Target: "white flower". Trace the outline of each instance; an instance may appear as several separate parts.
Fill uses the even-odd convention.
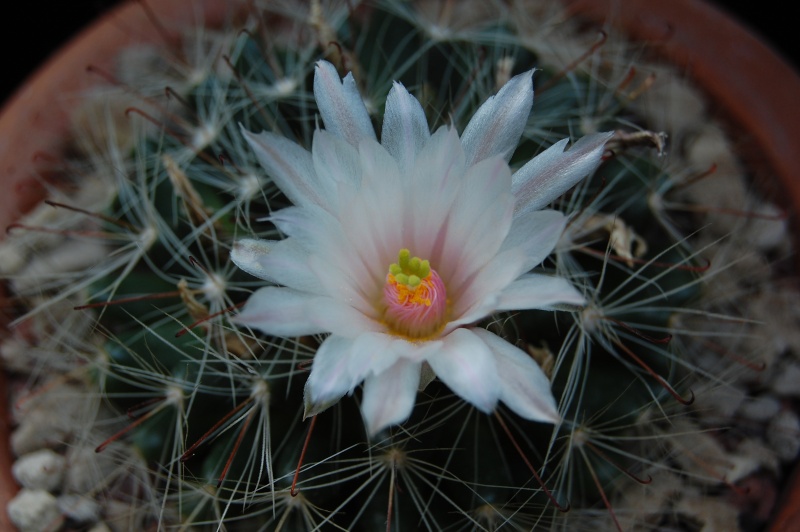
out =
[[[315,67],[314,94],[326,129],[315,131],[312,152],[285,138],[269,132],[243,132],[263,167],[295,206],[275,212],[271,219],[288,238],[280,241],[244,240],[237,242],[230,257],[242,270],[280,286],[263,287],[252,295],[236,321],[275,336],[292,336],[329,333],[315,356],[306,387],[306,416],[317,414],[363,383],[362,412],[370,434],[407,419],[412,410],[425,362],[450,389],[483,412],[492,412],[500,400],[524,419],[556,423],[560,417],[546,376],[527,354],[497,336],[472,324],[497,311],[517,309],[554,309],[560,305],[583,305],[584,297],[563,278],[529,272],[551,253],[565,226],[566,218],[561,212],[541,209],[599,166],[609,132],[583,138],[565,153],[566,139],[552,146],[512,175],[507,163],[523,132],[533,102],[532,71],[516,76],[479,108],[460,138],[452,127],[442,127],[431,135],[420,103],[396,82],[387,98],[380,144],[351,74],[341,80],[332,64],[322,61]]]

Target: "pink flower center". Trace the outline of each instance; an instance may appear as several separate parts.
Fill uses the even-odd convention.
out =
[[[385,320],[395,333],[415,339],[419,339],[434,335],[445,326],[448,303],[444,284],[437,272],[431,268],[429,262],[415,257],[411,257],[408,249],[402,249],[399,254],[398,262],[390,265],[384,288]]]

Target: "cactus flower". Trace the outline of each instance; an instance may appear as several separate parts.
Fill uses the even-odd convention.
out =
[[[524,419],[554,423],[560,419],[547,377],[526,353],[475,323],[497,311],[581,306],[585,298],[565,278],[531,271],[552,252],[568,220],[560,211],[542,209],[598,166],[610,133],[589,134],[565,152],[567,140],[559,141],[513,173],[508,164],[527,123],[533,100],[532,70],[514,77],[478,109],[461,136],[449,125],[430,132],[421,104],[398,82],[387,96],[380,143],[351,73],[342,80],[333,65],[321,60],[315,68],[314,93],[325,129],[315,130],[311,152],[278,134],[242,131],[262,166],[294,206],[274,212],[270,219],[288,238],[277,241],[246,239],[237,242],[230,257],[239,268],[271,283],[252,294],[236,322],[281,337],[328,333],[315,355],[305,390],[305,416],[318,414],[363,383],[362,413],[370,435],[409,418],[419,387],[433,374],[463,399],[485,413],[493,412],[499,400]]]

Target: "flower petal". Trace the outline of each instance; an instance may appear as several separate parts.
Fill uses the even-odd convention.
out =
[[[235,265],[249,274],[262,279],[272,281],[272,275],[268,268],[262,265],[262,258],[268,255],[279,241],[271,241],[259,239],[242,239],[235,242],[229,256]]]
[[[463,282],[488,262],[495,256],[512,224],[514,199],[509,193],[510,179],[510,171],[507,164],[498,157],[491,157],[471,167],[464,177],[462,186],[451,208],[445,225],[446,231],[440,248],[433,253],[430,260],[439,267],[437,271],[448,281],[448,289],[459,292]]]
[[[384,372],[396,363],[400,358],[414,364],[423,363],[423,376],[426,365],[422,362],[440,350],[443,342],[439,341],[411,342],[398,338],[389,334],[369,332],[355,338],[348,360],[350,373],[354,386],[371,375],[376,375]],[[427,365],[428,373],[432,370]]]
[[[371,282],[367,280],[359,282],[359,276],[351,271],[338,267],[334,261],[325,262],[325,255],[321,253],[309,258],[310,267],[319,280],[325,294],[334,300],[354,309],[363,316],[367,316],[373,319],[379,319],[372,295],[379,292],[382,285],[377,282]]]
[[[401,346],[392,346],[400,341],[388,334],[376,333],[365,333],[355,338],[349,361],[349,370],[357,384],[370,375],[380,374],[388,369],[400,358]]]
[[[483,412],[488,413],[493,412],[500,394],[500,383],[494,356],[484,341],[470,329],[458,328],[444,338],[444,343],[441,351],[428,358],[427,361],[436,374],[451,390]]]
[[[527,309],[556,310],[562,305],[571,306],[581,306],[585,304],[585,298],[565,278],[540,274],[529,274],[521,277],[509,285],[501,292],[496,304],[496,310],[523,310]]]
[[[319,297],[310,295],[288,288],[266,287],[260,289],[251,295],[241,313],[234,317],[233,321],[238,324],[251,327],[271,335],[285,337],[291,337],[328,332],[325,328],[308,320],[308,310]]]
[[[430,136],[427,120],[419,101],[410,94],[401,83],[395,82],[387,97],[381,139],[381,143],[386,149],[398,162],[401,170],[404,174],[408,174],[414,164],[416,157]]]
[[[377,142],[365,140],[360,143],[359,150],[363,174],[362,185],[359,196],[342,218],[342,224],[352,242],[356,243],[357,247],[370,252],[360,254],[360,258],[370,264],[380,268],[381,278],[385,277],[389,262],[393,262],[399,249],[403,247],[402,235],[407,214],[404,208],[403,191],[408,184],[398,165],[398,161],[381,145]]]
[[[388,260],[377,260],[369,255],[372,226],[362,227],[346,216],[342,219],[317,206],[289,207],[275,212],[269,219],[282,231],[297,241],[299,246],[309,252],[308,267],[319,282],[320,289],[318,293],[333,297],[368,314],[370,308],[374,307],[369,298],[383,287]],[[346,202],[347,213],[351,210],[359,212],[364,210],[360,205],[355,207]],[[342,226],[343,222],[348,224],[348,229]],[[351,226],[359,230],[355,233]]]
[[[521,216],[516,216],[510,229],[499,251],[498,256],[507,252],[509,256],[522,257],[522,262],[518,265],[519,270],[514,278],[540,264],[555,248],[566,226],[568,219],[563,213],[553,210],[546,210],[542,211],[533,211]]]
[[[567,152],[563,151],[569,139],[564,139],[556,143],[527,163],[512,176],[512,191],[517,199],[514,216],[519,216],[531,211],[542,209],[573,186],[579,181],[594,172],[601,163],[606,143],[613,137],[613,132],[589,134],[577,141]]]
[[[410,243],[405,245],[414,247],[416,254],[430,258],[441,245],[439,231],[435,229],[444,227],[453,202],[464,182],[465,156],[457,133],[454,128],[442,126],[432,135],[418,155],[411,176],[410,184],[405,187],[410,200],[407,214],[412,222],[409,233]]]
[[[557,211],[534,211],[514,220],[510,230],[498,253],[460,289],[460,296],[453,308],[453,319],[447,326],[445,333],[456,327],[475,322],[496,310],[500,294],[504,289],[521,275],[542,262],[553,250],[563,232],[567,219],[563,214]]]
[[[549,381],[538,365],[525,353],[499,337],[483,329],[473,329],[474,333],[489,347],[495,356],[497,371],[500,381],[500,400],[519,416],[529,420],[556,423],[560,421],[555,400],[552,393]]]
[[[348,73],[342,81],[336,69],[331,63],[322,60],[317,62],[313,87],[316,101],[325,126],[328,131],[343,138],[356,148],[362,139],[376,140],[375,132],[366,108],[356,86],[352,73]]]
[[[395,339],[390,348],[396,351],[399,357],[407,359],[413,362],[423,362],[436,355],[440,352],[444,344],[443,340],[430,340],[419,342],[410,342],[403,339]]]
[[[528,119],[533,102],[532,69],[514,77],[505,84],[495,96],[489,98],[476,112],[465,129],[461,137],[463,147],[466,154],[468,167],[491,156],[501,156],[507,163],[516,148]]]
[[[384,373],[395,365],[399,357],[399,353],[389,347],[395,341],[391,336],[383,334],[366,333],[354,339],[349,339],[334,335],[327,338],[320,347],[315,356],[311,372],[305,388],[306,417],[320,413],[336,402],[347,393],[352,393],[355,387],[366,378]],[[415,363],[404,361],[406,366],[415,366]]]
[[[338,194],[337,185],[344,184],[350,187],[358,186],[361,179],[361,167],[357,150],[338,136],[334,135],[327,131],[318,129],[314,133],[312,155],[314,168],[320,184],[325,189],[322,193],[332,202],[337,199]]]
[[[377,268],[388,261],[377,261],[362,257],[367,251],[363,242],[360,247],[350,241],[339,220],[320,208],[298,208],[292,207],[278,211],[270,218],[281,230],[297,241],[300,247],[310,253],[307,262],[310,271],[319,283],[315,293],[332,297],[349,305],[358,308],[362,313],[371,315],[374,308],[372,301],[374,294],[382,288],[385,277],[385,271],[371,271],[369,267]]]
[[[289,200],[296,205],[324,204],[323,198],[319,194],[315,185],[317,181],[310,153],[302,147],[280,135],[265,131],[258,134],[253,133],[241,127],[244,136],[263,168]]]
[[[230,254],[231,259],[237,267],[252,275],[271,282],[305,292],[320,293],[321,289],[319,281],[309,268],[308,259],[308,253],[292,237],[278,241],[272,241],[256,239],[242,239],[235,242]]]
[[[318,414],[337,402],[345,394],[352,391],[359,381],[355,382],[349,370],[349,356],[352,350],[354,340],[332,335],[325,339],[315,354],[310,374],[306,383],[304,394],[305,409],[304,418]]]
[[[313,245],[317,234],[315,224],[321,221],[335,220],[335,217],[331,216],[325,210],[313,205],[303,207],[291,206],[276,211],[267,219],[271,222],[274,223],[279,230],[287,236],[295,238],[298,243],[306,249],[313,249]]]
[[[392,242],[385,233],[392,230],[391,221],[380,218],[380,201],[377,205],[360,195],[357,200],[342,200],[345,215],[338,217],[319,207],[291,207],[277,211],[269,218],[281,231],[297,241],[299,246],[308,252],[308,267],[319,282],[319,294],[329,296],[358,309],[366,315],[374,315],[376,294],[381,293],[385,280],[388,266],[395,258],[400,246],[399,236]],[[384,249],[393,243],[395,247],[390,253]]]
[[[349,338],[355,338],[366,332],[385,332],[386,327],[345,302],[346,300],[335,299],[330,297],[323,297],[314,301],[314,305],[308,308],[306,319],[317,325],[327,332]]]
[[[405,359],[400,359],[391,367],[382,373],[368,377],[365,381],[361,409],[369,435],[373,436],[388,426],[400,423],[407,419],[413,409],[420,380],[421,364],[412,362]]]

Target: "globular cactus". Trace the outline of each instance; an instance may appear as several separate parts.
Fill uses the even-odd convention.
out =
[[[562,529],[671,526],[681,522],[679,506],[689,498],[738,479],[721,465],[705,463],[717,443],[703,431],[728,425],[703,398],[754,379],[765,355],[747,347],[751,333],[730,327],[744,318],[714,285],[738,282],[735,261],[718,261],[726,235],[707,234],[702,217],[678,212],[679,200],[690,210],[711,210],[691,192],[704,175],[690,155],[664,155],[666,136],[652,132],[645,99],[653,78],[615,35],[580,33],[570,21],[556,24],[560,11],[548,2],[375,2],[362,5],[314,2],[252,2],[237,8],[235,22],[223,29],[191,28],[181,49],[139,49],[127,53],[113,79],[125,95],[99,95],[85,107],[77,149],[84,157],[65,166],[82,175],[77,192],[56,190],[50,204],[11,228],[5,254],[35,252],[4,267],[20,307],[16,336],[4,343],[5,358],[34,341],[33,357],[15,367],[41,386],[27,402],[63,396],[91,398],[42,446],[66,446],[73,462],[94,464],[99,476],[65,483],[63,493],[102,507],[90,516],[62,509],[63,527],[79,527],[100,519],[119,529],[148,527],[262,530]],[[265,314],[286,325],[280,309],[260,312],[248,298],[267,283],[235,266],[271,278],[260,262],[293,226],[275,214],[300,201],[335,202],[349,190],[326,181],[298,193],[281,163],[298,159],[322,126],[349,142],[353,106],[362,105],[375,132],[403,106],[386,102],[395,81],[405,86],[404,106],[417,101],[430,132],[448,125],[461,135],[486,100],[533,68],[535,95],[531,116],[515,107],[522,139],[506,154],[514,171],[544,152],[552,190],[537,199],[566,215],[533,273],[563,280],[560,292],[538,310],[512,311],[502,304],[466,324],[480,329],[476,336],[527,352],[547,379],[541,401],[554,397],[557,413],[544,406],[538,418],[510,400],[513,374],[500,380],[488,409],[470,392],[454,388],[435,360],[419,362],[424,382],[409,413],[370,417],[381,391],[361,392],[360,380],[349,383],[355,394],[321,398],[304,389],[327,328],[275,337],[257,331],[275,329]],[[401,256],[391,278],[411,291],[438,265],[409,267]],[[392,212],[347,212],[365,231]],[[416,345],[440,338],[403,329],[392,333]],[[320,69],[340,87],[327,93],[314,86]],[[403,191],[398,192],[435,208],[430,190]],[[342,153],[327,153],[328,160],[343,165]],[[507,126],[493,115],[480,124]]]

